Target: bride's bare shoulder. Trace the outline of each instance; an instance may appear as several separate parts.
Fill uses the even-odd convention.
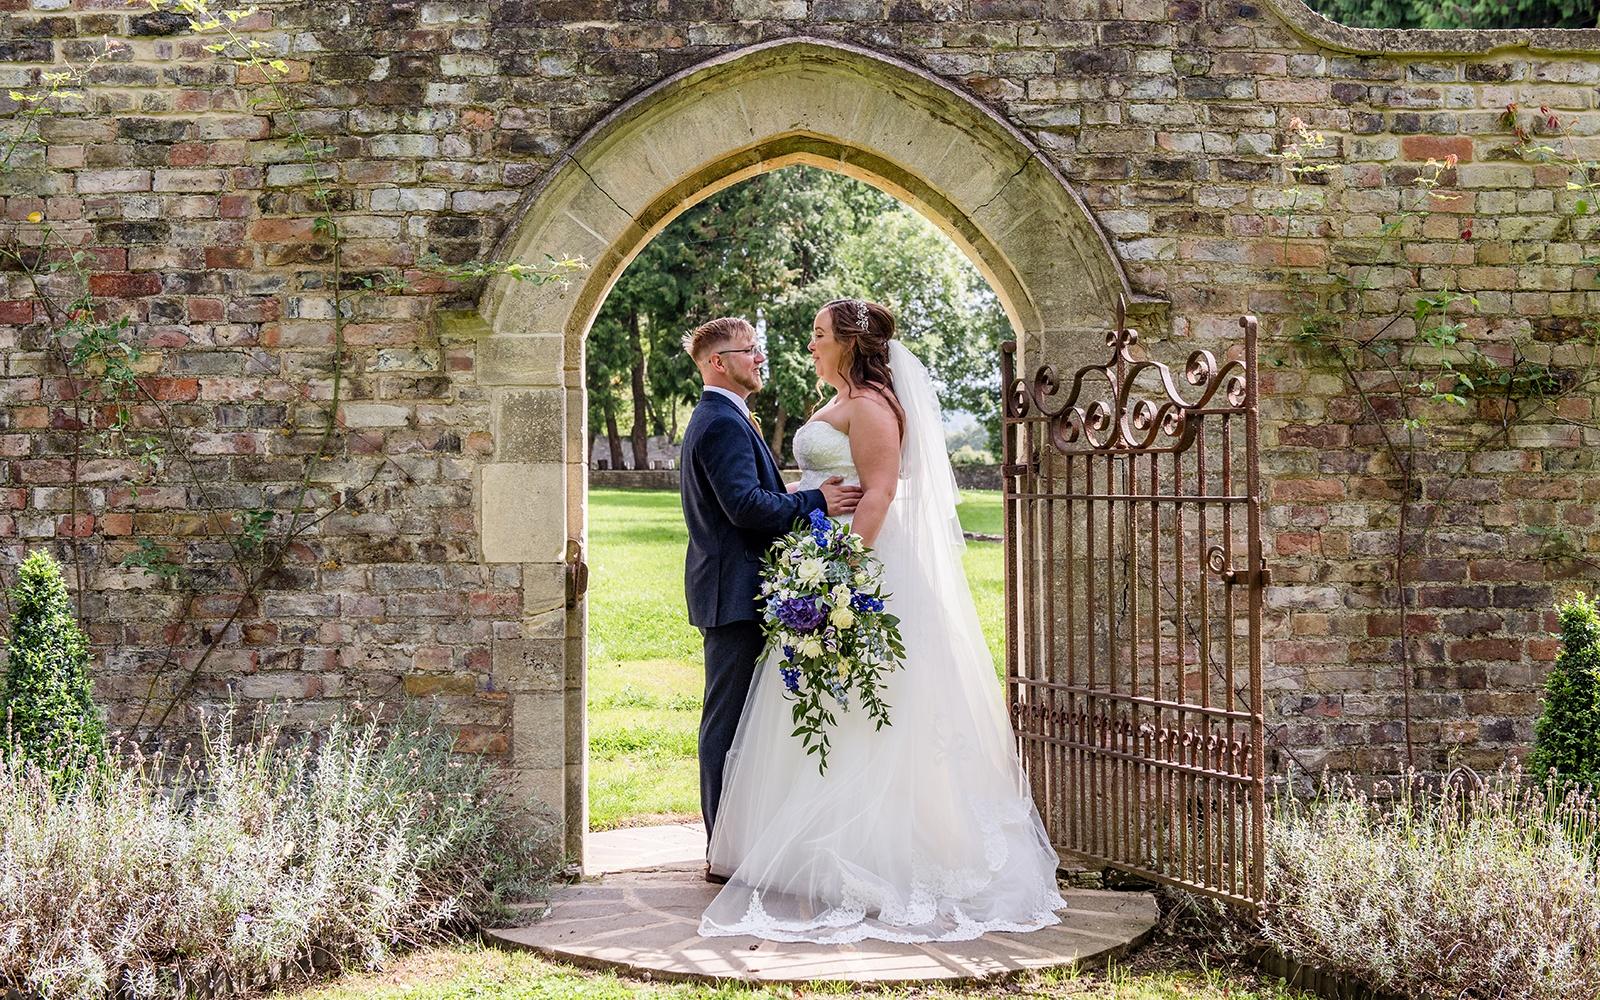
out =
[[[896,410],[896,403],[891,394],[872,390],[862,390],[839,402],[851,432],[885,433],[898,438],[898,418]]]

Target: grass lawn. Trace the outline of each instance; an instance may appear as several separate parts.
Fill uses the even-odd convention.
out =
[[[590,494],[589,684],[590,822],[592,830],[644,824],[670,818],[699,816],[696,741],[703,681],[699,633],[686,620],[682,575],[686,533],[676,492],[595,489]],[[966,572],[997,669],[1003,669],[1003,577],[999,543],[970,542],[965,553]],[[995,492],[968,491],[959,510],[965,527],[973,532],[998,533],[1001,501]]]
[[[423,949],[400,958],[383,973],[347,975],[325,985],[291,995],[297,1000],[527,1000],[695,1000],[796,1000],[813,997],[866,995],[893,1000],[1005,1000],[1020,996],[1069,1000],[1299,1000],[1306,996],[1246,972],[1201,969],[1189,954],[1172,948],[1145,948],[1128,967],[1029,976],[1007,983],[981,988],[861,989],[835,983],[756,988],[733,984],[716,987],[695,984],[655,983],[559,965],[523,952],[508,952],[463,945]]]

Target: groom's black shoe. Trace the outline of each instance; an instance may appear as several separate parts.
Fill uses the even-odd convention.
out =
[[[725,875],[714,873],[708,863],[704,868],[703,873],[706,882],[719,885],[728,883],[728,877]]]

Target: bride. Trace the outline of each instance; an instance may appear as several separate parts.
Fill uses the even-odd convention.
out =
[[[897,942],[970,940],[990,931],[1028,931],[1059,922],[1054,910],[1065,906],[1054,879],[1058,862],[1025,785],[997,680],[961,564],[962,537],[939,407],[927,371],[894,336],[894,317],[876,304],[848,298],[827,304],[817,314],[809,348],[818,374],[838,392],[794,436],[804,489],[837,474],[864,489],[851,525],[882,561],[889,609],[899,616],[906,654],[902,668],[888,675],[885,698],[893,724],[876,731],[863,711],[837,711],[826,775],[792,734],[791,707],[772,659],[758,666],[726,764],[721,803],[709,850],[711,868],[730,877],[701,920],[702,936],[751,935],[773,940],[842,943],[871,938]]]

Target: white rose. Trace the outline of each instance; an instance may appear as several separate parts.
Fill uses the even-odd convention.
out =
[[[850,629],[855,622],[855,616],[849,605],[839,605],[831,612],[829,620],[836,627],[840,629]]]
[[[825,565],[821,559],[813,558],[802,561],[799,565],[796,572],[800,582],[807,585],[815,585],[822,582],[825,572]]]
[[[821,656],[822,652],[822,647],[819,641],[813,636],[809,636],[799,642],[796,648],[799,653],[808,658],[816,658]]]

